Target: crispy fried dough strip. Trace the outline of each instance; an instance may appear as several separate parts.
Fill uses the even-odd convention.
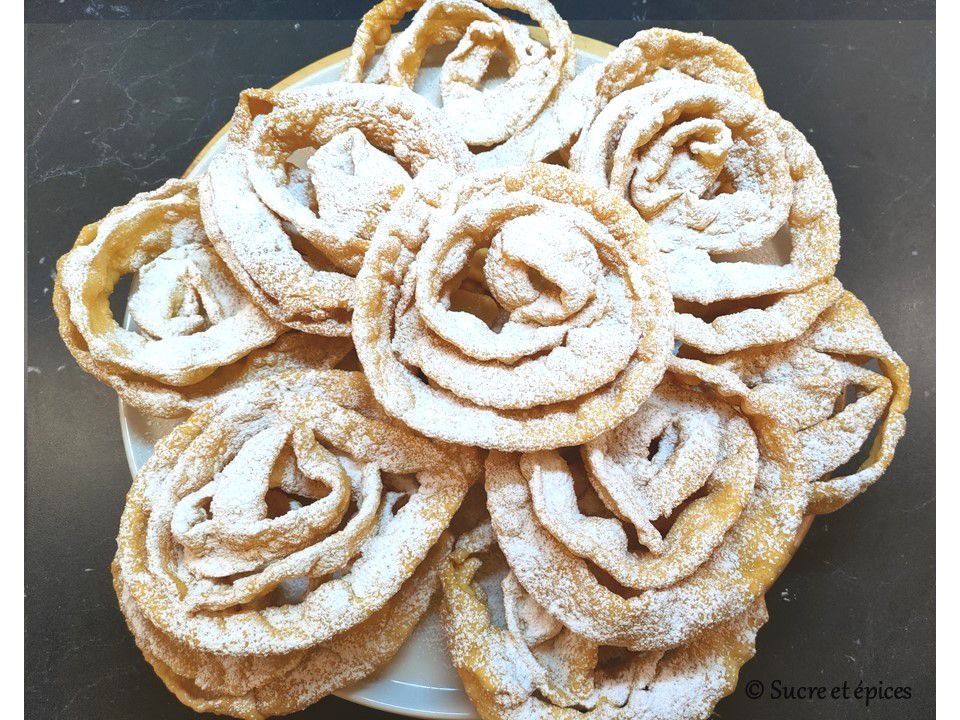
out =
[[[394,88],[342,83],[331,83],[295,92],[244,90],[233,118],[227,147],[213,162],[201,184],[203,220],[220,255],[255,302],[274,319],[294,329],[323,335],[348,336],[353,283],[372,233],[380,217],[429,159],[451,164],[459,173],[472,169],[473,160],[465,145],[424,100]],[[294,162],[297,154],[310,156],[305,162]]]
[[[667,415],[658,420],[656,408],[642,409],[635,428],[617,429],[605,442],[615,442],[605,466],[603,457],[594,457],[592,481],[609,513],[584,515],[571,496],[564,462],[557,453],[511,454],[491,451],[486,460],[488,507],[497,539],[517,579],[546,610],[575,632],[602,644],[620,645],[633,650],[659,650],[684,644],[703,630],[737,616],[766,591],[788,561],[807,500],[808,487],[791,461],[796,449],[791,433],[775,432],[762,422],[750,423],[707,395],[670,390],[688,405],[661,406]],[[651,549],[638,556],[631,553],[616,517],[636,523],[639,540]],[[715,411],[729,418],[716,458],[716,443],[696,444],[716,419]],[[661,515],[675,515],[675,522],[662,543],[648,524]],[[661,425],[668,431],[660,437],[661,453],[647,466],[644,451]],[[678,430],[676,422],[692,411],[701,425]],[[713,467],[708,478],[691,474],[683,465],[703,466]],[[696,496],[701,485],[708,494]],[[594,454],[603,447],[594,443]]]
[[[127,205],[113,209],[103,220],[83,228],[73,248],[58,261],[53,300],[63,340],[82,368],[144,409],[162,414],[166,405],[153,399],[157,396],[179,397],[191,394],[222,369],[232,366],[254,349],[272,343],[285,329],[262,313],[245,295],[212,248],[201,225],[196,183],[184,180],[171,180],[155,191],[137,194]],[[136,272],[139,282],[128,303],[139,328],[126,331],[113,316],[109,302],[119,277]]]
[[[708,365],[692,360],[674,359],[673,365],[741,400],[745,412],[766,417],[795,434],[799,445],[798,463],[801,476],[812,485],[808,512],[827,513],[843,506],[874,483],[888,467],[906,427],[905,415],[910,399],[909,368],[889,345],[865,305],[846,290],[802,336],[790,342],[728,354],[710,360]],[[823,479],[861,450],[874,427],[878,431],[867,456],[855,473]],[[879,364],[879,372],[863,367],[871,358]],[[848,388],[855,392],[853,399],[845,398]]]
[[[671,650],[633,653],[626,650],[602,664],[598,645],[578,636],[545,613],[509,574],[503,584],[507,628],[496,626],[491,619],[492,607],[474,579],[484,560],[458,545],[442,573],[443,600],[442,616],[451,656],[471,700],[484,720],[518,720],[532,718],[543,720],[631,720],[639,717],[654,720],[701,720],[709,716],[717,702],[735,689],[740,668],[754,655],[756,633],[768,617],[762,598],[752,603],[743,614],[712,627],[687,644]]]
[[[592,100],[595,72],[582,83],[573,83],[576,57],[571,30],[548,2],[538,0],[385,0],[367,12],[358,28],[351,53],[341,74],[344,81],[386,84],[415,90],[430,49],[447,44],[455,46],[442,60],[438,82],[440,107],[452,126],[477,154],[480,166],[490,168],[542,160],[567,145],[580,128]],[[529,28],[495,12],[509,9],[527,15],[543,32],[545,40],[542,44],[531,37]],[[501,83],[485,83],[499,55],[507,62],[506,76]],[[415,12],[408,27],[394,35],[391,29],[410,12]]]
[[[341,371],[291,371],[204,405],[159,444],[133,484],[121,523],[115,567],[119,583],[150,627],[173,642],[219,658],[238,673],[229,687],[223,678],[209,680],[202,689],[243,695],[258,679],[243,669],[263,658],[292,659],[296,653],[308,652],[367,621],[390,601],[437,541],[479,471],[477,453],[426,440],[383,414],[360,373]]]
[[[486,447],[535,449],[575,444],[609,429],[636,409],[660,378],[671,338],[672,313],[666,289],[638,217],[624,202],[584,185],[573,173],[553,165],[535,165],[454,180],[440,168],[405,194],[379,226],[358,278],[353,334],[356,350],[376,396],[388,411],[422,433],[447,440]],[[485,304],[490,312],[471,311]]]

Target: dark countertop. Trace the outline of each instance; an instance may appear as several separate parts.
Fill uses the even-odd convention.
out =
[[[118,610],[108,574],[119,517],[130,479],[121,442],[115,394],[79,369],[60,342],[50,300],[55,259],[70,247],[80,227],[133,196],[179,174],[230,114],[238,92],[247,86],[267,86],[323,55],[349,45],[361,6],[344,20],[293,19],[269,2],[264,21],[223,19],[233,3],[156,3],[182,12],[139,15],[126,5],[69,1],[28,6],[27,19],[55,22],[85,15],[140,18],[28,24],[26,74],[28,346],[25,578],[26,717],[38,720],[108,718],[115,720],[196,717],[168,693],[139,654]],[[911,366],[914,392],[907,433],[889,472],[871,491],[840,512],[818,519],[792,563],[767,596],[772,618],[759,636],[757,657],[745,667],[737,693],[717,707],[723,718],[928,718],[934,707],[934,188],[934,28],[931,3],[902,3],[849,5],[849,14],[824,13],[831,21],[710,21],[660,24],[709,33],[735,45],[756,69],[770,105],[808,134],[835,185],[842,221],[841,281],[868,304],[891,343]],[[750,680],[791,685],[910,686],[910,701],[748,700],[743,687]],[[570,20],[575,32],[616,43],[650,22]],[[297,717],[386,718],[383,714],[330,697]]]
[[[588,3],[578,0],[553,0],[553,4],[564,18],[571,20],[609,20],[655,21],[688,19],[741,20],[748,19],[853,19],[934,20],[935,0],[745,0],[592,0]],[[211,19],[232,20],[321,20],[358,18],[372,6],[371,0],[342,0],[322,2],[313,0],[112,0],[26,0],[25,17],[27,22],[67,22],[75,20]]]

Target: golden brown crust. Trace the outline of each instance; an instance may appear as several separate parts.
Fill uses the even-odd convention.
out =
[[[415,184],[381,223],[358,277],[353,335],[358,355],[376,395],[387,410],[420,432],[452,442],[508,449],[534,449],[576,444],[614,426],[637,408],[659,380],[670,348],[672,316],[667,290],[641,221],[626,203],[582,183],[573,173],[555,166],[538,164],[454,180],[445,169],[435,166],[427,184]],[[500,318],[500,324],[488,327],[481,312],[457,309],[456,292],[480,295]],[[526,242],[530,232],[548,234],[554,244]]]
[[[374,226],[405,185],[428,160],[446,161],[462,173],[472,168],[472,157],[464,144],[423,99],[395,88],[342,83],[330,83],[295,92],[244,90],[234,115],[227,145],[211,165],[200,186],[203,219],[216,250],[254,302],[274,320],[296,330],[328,336],[349,336],[353,280]],[[318,147],[302,168],[290,159],[297,153],[307,153]]]
[[[580,509],[583,498],[573,500],[576,484],[572,468],[557,452],[524,454],[489,453],[485,464],[488,505],[497,540],[518,580],[544,608],[571,629],[599,643],[622,646],[635,650],[659,650],[683,644],[707,628],[738,615],[766,591],[787,564],[808,498],[808,488],[792,459],[797,449],[792,435],[765,418],[746,420],[724,401],[700,390],[694,394],[670,387],[671,379],[652,403],[642,407],[639,415],[587,447],[587,473],[599,496],[589,511]],[[657,455],[648,463],[646,457],[660,427],[665,428]],[[662,539],[651,523],[670,517],[673,526]],[[627,532],[634,532],[645,549],[637,554],[629,550]]]
[[[573,84],[576,60],[572,32],[550,3],[540,0],[384,0],[363,16],[341,78],[353,82],[380,83],[413,90],[431,47],[449,44],[456,45],[441,62],[438,84],[439,102],[443,114],[476,154],[481,167],[490,168],[540,161],[568,144],[581,127],[592,87]],[[543,44],[534,39],[526,26],[498,13],[502,9],[528,16],[543,34]],[[485,84],[485,77],[498,56],[508,63],[508,72],[501,83]],[[391,29],[410,12],[415,12],[408,27],[394,34]]]
[[[274,342],[285,330],[258,310],[242,293],[212,250],[201,226],[196,184],[192,181],[171,180],[155,191],[137,195],[127,205],[113,209],[103,220],[83,228],[72,250],[60,258],[52,296],[63,342],[83,369],[116,390],[125,400],[147,413],[168,417],[186,413],[193,398],[214,394],[223,385],[218,378],[235,374],[251,351]],[[108,300],[119,277],[128,273],[137,273],[142,283],[130,297],[130,305],[144,329],[125,330],[112,315]]]
[[[763,94],[752,67],[736,49],[714,38],[698,33],[687,33],[665,28],[653,28],[639,32],[620,44],[605,60],[602,74],[597,84],[597,96],[602,104],[627,90],[653,80],[656,73],[665,71],[722,86],[746,94],[759,101],[763,102]]]
[[[887,342],[864,304],[846,290],[801,336],[792,341],[731,353],[707,360],[710,366],[691,360],[674,360],[688,372],[739,398],[744,411],[770,418],[786,431],[796,435],[798,472],[811,488],[808,512],[820,514],[838,509],[868,488],[888,467],[906,427],[905,415],[910,399],[909,369]],[[867,456],[854,472],[836,477],[830,474],[857,454],[874,428],[878,429]],[[877,372],[864,366],[871,360],[877,361]],[[847,390],[854,390],[853,401],[846,401]]]
[[[448,537],[441,539],[415,572],[385,606],[358,625],[311,649],[274,657],[252,658],[246,663],[233,663],[217,655],[199,651],[158,631],[143,614],[124,585],[117,564],[113,565],[114,586],[125,618],[141,652],[167,687],[181,702],[199,713],[211,713],[252,720],[259,720],[302,710],[328,694],[362,679],[390,660],[410,635],[427,610],[438,582],[439,571],[451,544]],[[244,679],[233,687],[225,680],[234,672]]]
[[[686,645],[667,651],[634,653],[623,651],[617,656],[607,656],[602,664],[598,646],[572,633],[534,604],[510,574],[502,583],[508,627],[495,626],[491,618],[492,604],[474,581],[483,559],[462,549],[456,549],[442,572],[442,616],[451,656],[471,700],[484,720],[632,720],[637,717],[652,720],[702,720],[710,715],[716,703],[735,689],[740,668],[755,654],[755,635],[768,617],[762,598],[753,603],[743,614],[707,630]]]

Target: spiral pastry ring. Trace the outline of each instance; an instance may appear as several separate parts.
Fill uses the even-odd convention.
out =
[[[378,228],[358,278],[353,336],[358,355],[378,399],[391,414],[428,436],[483,447],[532,449],[576,444],[610,428],[637,409],[662,375],[671,341],[671,314],[666,286],[647,244],[643,224],[624,202],[588,187],[569,171],[550,165],[532,165],[525,168],[454,179],[440,167],[400,199]]]
[[[726,354],[709,360],[710,371],[695,361],[683,361],[687,373],[723,388],[729,395],[739,397],[745,412],[764,417],[795,434],[798,450],[796,459],[799,475],[811,485],[808,512],[822,514],[842,507],[873,484],[887,470],[906,425],[905,416],[910,398],[909,368],[890,346],[864,304],[851,293],[844,291],[838,300],[822,313],[804,334],[791,342]],[[876,433],[858,467],[841,475],[834,472],[865,448],[874,429]],[[866,367],[872,360],[877,369]]]
[[[83,228],[72,250],[59,259],[53,298],[61,333],[69,350],[85,370],[116,389],[124,399],[142,410],[165,415],[176,414],[185,399],[214,382],[204,382],[220,369],[232,366],[254,349],[270,344],[286,330],[258,309],[242,291],[212,247],[200,221],[200,205],[195,182],[187,180],[170,180],[157,190],[139,194],[126,205],[113,209],[104,219]],[[120,277],[134,273],[139,283],[130,295],[128,308],[137,325],[132,331],[121,327],[111,310],[110,298]]]
[[[835,198],[821,165],[801,134],[777,114],[747,96],[707,83],[684,79],[650,83],[616,96],[600,113],[575,147],[570,166],[596,183],[628,198],[651,225],[651,234],[664,254],[675,297],[682,300],[705,303],[802,289],[831,275],[838,257],[839,235]],[[756,249],[773,238],[785,222],[789,228],[793,245],[790,263],[782,267],[746,262],[715,262],[710,256]]]
[[[267,314],[290,328],[323,335],[348,336],[354,278],[376,223],[409,181],[429,159],[451,164],[459,173],[472,169],[473,160],[465,145],[422,98],[393,88],[341,83],[331,83],[297,92],[243,91],[233,118],[227,146],[211,165],[201,185],[203,218],[216,248],[243,287]]]
[[[729,88],[681,76],[657,79],[612,97],[581,135],[571,154],[571,167],[602,187],[607,187],[629,200],[650,225],[651,236],[661,250],[678,311],[677,339],[704,352],[715,354],[793,339],[803,332],[814,318],[838,297],[841,289],[832,278],[839,256],[839,221],[831,185],[815,153],[797,129],[754,98]],[[780,254],[790,255],[785,264],[777,258]]]
[[[582,448],[584,470],[577,470],[579,462],[556,451],[521,454],[490,452],[485,463],[488,506],[497,539],[516,577],[536,601],[571,630],[598,643],[616,645],[639,651],[663,649],[683,644],[706,629],[743,613],[771,584],[788,561],[807,500],[807,487],[790,462],[789,434],[771,434],[763,424],[750,422],[725,402],[699,389],[684,388],[668,376],[637,414]]]
[[[483,168],[541,160],[567,144],[581,126],[581,88],[572,86],[576,60],[572,32],[550,3],[539,0],[384,0],[363,17],[342,75],[344,81],[378,83],[414,90],[430,49],[450,42],[456,46],[442,61],[439,77],[439,101],[443,114],[477,155]],[[543,31],[544,43],[535,40],[526,26],[497,13],[501,9],[525,14]],[[501,83],[487,85],[483,83],[498,55],[504,56],[508,67]],[[416,11],[407,29],[391,35],[391,29],[410,11]]]
[[[440,537],[479,471],[477,454],[423,439],[385,416],[373,398],[361,374],[342,371],[294,371],[268,382],[252,383],[226,401],[207,403],[163,441],[135,480],[122,519],[113,573],[130,626],[147,652],[182,691],[185,687],[203,702],[226,703],[233,715],[257,717],[298,709],[340,685],[336,678],[357,678],[370,671],[370,656],[386,660],[400,645],[426,607],[430,592],[406,585]],[[338,666],[335,651],[359,640],[374,654],[343,652]],[[288,686],[284,676],[312,677],[320,688]],[[436,555],[420,576],[420,583],[436,575]],[[389,637],[367,636],[368,629],[385,627]],[[404,608],[417,610],[413,617],[403,617]],[[271,688],[283,695],[274,701]]]
[[[502,582],[502,609],[477,583],[495,551],[472,547],[470,542],[460,542],[442,572],[443,601],[442,616],[454,665],[462,678],[465,689],[482,717],[500,720],[535,718],[558,720],[628,720],[639,717],[660,720],[692,720],[706,717],[721,698],[735,690],[740,667],[755,654],[755,635],[768,617],[762,598],[753,602],[743,614],[714,626],[686,644],[673,649],[638,652],[602,646],[571,631],[537,604],[510,572]],[[505,626],[493,623],[492,616],[505,616]]]

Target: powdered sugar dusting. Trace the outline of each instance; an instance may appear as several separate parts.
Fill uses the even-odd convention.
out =
[[[258,676],[257,664],[293,663],[302,651],[315,651],[334,637],[369,622],[392,599],[442,533],[477,472],[476,458],[427,441],[384,419],[359,373],[303,371],[240,387],[220,402],[211,402],[159,444],[154,456],[137,478],[122,523],[116,567],[121,582],[155,634],[187,653],[258,659],[251,671]],[[163,652],[167,665],[184,654],[174,649],[170,658]],[[403,638],[414,621],[403,619]],[[428,600],[417,592],[422,612]],[[356,663],[344,656],[345,667]]]
[[[420,90],[419,76],[433,72],[438,82],[433,97],[449,123],[478,155],[481,166],[491,168],[542,160],[566,146],[581,127],[593,85],[574,82],[576,58],[571,29],[550,4],[541,0],[513,1],[508,7],[528,16],[545,33],[545,43],[533,39],[528,27],[496,12],[502,6],[473,0],[430,0],[417,7],[408,27],[394,34],[392,28],[410,8],[388,0],[375,7],[362,20],[342,75],[346,81],[384,84]],[[451,47],[435,69],[426,65],[426,49],[446,44]]]
[[[462,675],[468,693],[483,715],[522,720],[547,717],[564,708],[605,717],[639,717],[666,720],[707,716],[719,699],[733,691],[740,666],[753,655],[755,634],[767,617],[762,599],[751,604],[743,614],[710,629],[691,644],[666,651],[634,652],[599,645],[564,628],[530,597],[511,574],[503,580],[503,604],[507,622],[504,628],[490,622],[501,604],[480,593],[473,581],[479,559],[456,552],[450,567],[443,573],[444,621],[455,666]]]
[[[423,174],[380,225],[358,278],[353,340],[376,395],[389,411],[424,433],[451,441],[505,448],[555,447],[591,437],[619,422],[642,399],[659,377],[668,350],[671,319],[662,279],[650,258],[642,229],[629,207],[606,194],[595,194],[567,171],[540,164],[515,172],[479,174],[457,181],[441,166]],[[430,380],[425,384],[409,368],[416,367]]]
[[[84,352],[98,377],[112,378],[118,371],[161,385],[184,386],[203,380],[218,368],[230,364],[255,349],[276,339],[283,329],[263,314],[241,291],[212,250],[199,223],[199,205],[195,183],[173,179],[157,190],[134,197],[128,205],[115,209],[98,224],[85,228],[73,249],[59,261],[54,302],[61,320],[61,329],[82,338]],[[123,329],[112,316],[108,300],[119,275],[142,271],[141,283],[130,297],[131,312],[143,322],[142,333]]]
[[[643,476],[616,476],[602,463],[600,446],[594,443],[594,468],[602,471],[592,480],[607,508],[607,515],[585,516],[577,509],[570,480],[563,481],[565,464],[555,452],[517,456],[494,452],[488,455],[486,479],[488,505],[499,544],[522,585],[550,613],[574,631],[599,643],[621,645],[636,650],[665,649],[688,641],[696,632],[741,613],[756,596],[756,587],[772,583],[789,556],[807,498],[807,487],[786,459],[786,449],[764,435],[757,440],[743,419],[726,411],[730,424],[707,487],[711,493],[673,519],[673,526],[662,542],[650,529],[640,537],[658,552],[632,556],[615,518],[638,518],[641,534],[645,518],[654,515],[657,494],[630,507],[623,498],[634,499],[625,489],[631,481],[642,486]],[[685,446],[667,443],[670,457],[658,471],[657,482],[666,480],[671,462],[678,464],[675,488],[664,482],[660,496],[667,513],[678,498],[696,492],[701,481],[679,469],[684,461]],[[696,450],[696,424],[690,430],[692,468],[706,458]],[[569,498],[558,506],[553,497],[563,487]],[[692,395],[686,399],[692,409],[708,401]],[[656,415],[648,414],[646,422],[657,428]],[[612,577],[616,583],[610,587],[603,578]]]

